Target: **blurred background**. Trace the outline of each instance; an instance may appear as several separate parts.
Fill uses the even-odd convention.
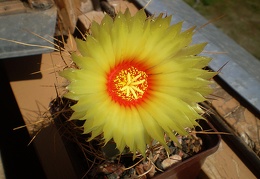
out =
[[[252,54],[260,61],[260,49],[259,51],[260,43],[260,0],[182,0],[195,9],[209,21],[216,18],[222,17],[212,23],[217,26],[220,30],[229,36],[234,40],[240,45]]]

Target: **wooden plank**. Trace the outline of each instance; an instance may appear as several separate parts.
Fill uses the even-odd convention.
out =
[[[28,0],[29,6],[34,9],[41,10],[46,10],[51,8],[54,4],[53,0]]]
[[[2,15],[6,15],[19,13],[27,11],[26,10],[26,9],[24,5],[21,1],[3,1],[5,2],[0,2],[0,16]]]
[[[104,16],[104,13],[101,11],[93,11],[86,13],[79,16],[78,19],[78,25],[77,23],[78,28],[81,32],[81,33],[85,34],[90,27],[92,21],[96,21],[96,22],[100,23]],[[128,8],[131,14],[134,15],[138,10],[138,8],[132,3],[126,1],[118,0],[110,0],[109,3],[114,9],[116,14],[117,13],[120,11],[123,12]]]
[[[73,33],[75,29],[80,7],[80,0],[54,0],[56,5],[58,8],[58,13],[60,20],[61,26],[65,32],[62,33],[69,33],[67,32]]]
[[[256,179],[256,177],[250,171],[247,167],[238,157],[226,143],[222,140],[219,147],[218,151],[207,158],[202,166],[203,173],[202,173],[201,174],[199,178],[200,179],[204,179],[208,178],[213,179],[219,179],[224,178],[229,179],[234,178],[232,179],[239,178]],[[204,177],[202,177],[202,174],[204,175]]]

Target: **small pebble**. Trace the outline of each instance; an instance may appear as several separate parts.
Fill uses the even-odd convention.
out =
[[[167,169],[168,168],[174,164],[178,162],[182,161],[182,160],[181,156],[177,155],[174,155],[170,156],[171,157],[165,159],[165,160],[162,161],[161,165],[163,169]]]

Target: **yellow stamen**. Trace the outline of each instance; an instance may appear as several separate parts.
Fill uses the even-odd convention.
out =
[[[148,86],[147,79],[147,75],[145,72],[141,71],[140,71],[134,67],[131,67],[126,70],[125,69],[120,71],[118,75],[116,77],[114,81],[116,89],[115,91],[118,96],[127,101],[136,100],[142,97],[146,90]]]

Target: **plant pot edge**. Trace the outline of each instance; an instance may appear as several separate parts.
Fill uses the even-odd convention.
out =
[[[165,179],[180,178],[180,179],[189,177],[189,179],[193,178],[197,178],[203,164],[207,157],[215,153],[218,149],[221,141],[221,137],[220,134],[212,134],[207,136],[212,137],[211,135],[215,135],[213,140],[209,142],[213,142],[210,147],[209,147],[203,151],[195,155],[190,158],[176,164],[165,171],[164,172],[154,176],[153,179]],[[208,126],[206,127],[213,129],[216,133],[217,131],[216,129],[208,120],[203,123]],[[204,129],[205,126],[202,128]]]

